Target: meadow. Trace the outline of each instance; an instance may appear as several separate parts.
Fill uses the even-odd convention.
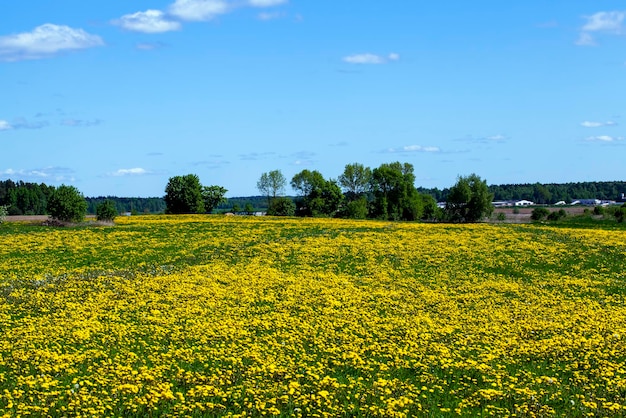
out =
[[[215,416],[372,417],[447,416],[574,417],[626,415],[626,306],[624,302],[626,229],[557,227],[542,225],[482,224],[456,225],[320,219],[294,219],[189,215],[118,217],[115,226],[56,228],[17,222],[0,225],[0,416]]]

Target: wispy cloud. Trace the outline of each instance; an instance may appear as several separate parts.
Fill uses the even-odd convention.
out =
[[[626,17],[626,11],[601,11],[589,16],[584,16],[586,23],[581,28],[578,40],[576,42],[577,45],[586,46],[592,46],[597,44],[594,35],[591,33],[606,33],[619,35],[624,33],[624,21]]]
[[[50,166],[50,167],[31,169],[21,169],[17,170],[9,168],[0,172],[0,176],[6,177],[17,180],[21,180],[30,182],[33,181],[40,181],[44,180],[57,183],[64,182],[75,182],[74,172],[72,169],[63,167],[56,167]]]
[[[24,118],[20,117],[13,120],[10,126],[14,129],[40,129],[45,127],[49,125],[48,121],[39,121],[33,122],[29,121]]]
[[[288,0],[248,0],[248,4],[253,7],[272,7],[288,3]]]
[[[70,119],[66,119],[61,122],[62,125],[72,127],[88,127],[100,125],[102,121],[98,119],[90,121],[88,120]]]
[[[113,20],[111,23],[127,30],[146,33],[160,33],[178,30],[181,28],[180,22],[168,19],[166,15],[163,11],[150,9],[144,12],[138,12],[125,15],[118,19]]]
[[[599,122],[589,121],[585,121],[581,123],[581,126],[589,128],[603,127],[610,126],[616,126],[619,124],[613,121]]]
[[[283,12],[263,12],[258,14],[258,19],[264,21],[274,20],[282,18],[286,16],[287,15]]]
[[[363,53],[361,54],[356,54],[350,55],[343,57],[343,61],[350,64],[383,64],[392,61],[397,61],[400,59],[400,55],[396,53],[391,53],[385,56],[369,53]]]
[[[245,154],[241,154],[239,155],[240,159],[252,161],[261,160],[271,157],[276,156],[276,153],[272,152],[265,152],[261,153],[253,152],[251,153]]]
[[[213,19],[218,16],[227,13],[231,10],[231,6],[226,1],[218,0],[176,0],[168,9],[169,13],[179,19],[187,21],[207,21]]]
[[[421,152],[428,153],[436,153],[441,152],[441,148],[434,146],[410,145],[406,146],[392,148],[388,148],[382,152],[387,153],[423,153]]]
[[[145,42],[141,43],[138,43],[135,47],[139,50],[149,51],[159,49],[166,47],[166,44],[162,42]]]
[[[13,129],[12,125],[8,122],[5,120],[0,120],[0,131],[5,131]]]
[[[492,135],[483,137],[466,136],[468,137],[458,139],[458,141],[468,142],[481,143],[501,143],[506,141],[510,138],[508,136],[501,134]]]
[[[104,45],[104,41],[99,36],[90,34],[81,29],[75,29],[68,26],[58,25],[48,23],[37,27],[34,31],[4,36],[0,36],[0,60],[5,61],[15,61],[47,58],[63,52],[80,50]]]
[[[625,139],[622,137],[617,137],[606,135],[600,135],[598,136],[591,136],[586,138],[587,141],[592,142],[596,142],[611,143],[621,141]]]
[[[110,176],[118,177],[127,176],[139,176],[144,175],[151,174],[151,172],[143,168],[131,168],[127,169],[119,169],[113,172],[107,174]]]

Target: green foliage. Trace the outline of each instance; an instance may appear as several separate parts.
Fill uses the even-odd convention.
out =
[[[244,208],[244,212],[245,212],[248,214],[252,214],[254,211],[254,206],[250,203],[249,202],[245,204]],[[295,204],[294,206],[294,211],[295,209]]]
[[[118,214],[115,203],[111,200],[106,200],[98,205],[96,208],[96,216],[97,220],[102,221],[113,221]]]
[[[414,184],[415,178],[412,165],[408,163],[393,162],[395,163],[385,163],[372,171],[371,184],[374,196],[373,208],[372,213],[375,218],[390,220],[402,220],[411,221],[420,219],[423,209],[419,194]]]
[[[344,172],[338,177],[338,183],[343,189],[349,201],[352,201],[360,198],[364,194],[368,192],[370,187],[372,172],[370,168],[366,167],[359,163],[345,165]]]
[[[501,222],[506,220],[506,214],[503,212],[499,212],[497,215],[496,219]]]
[[[604,215],[605,211],[605,208],[601,206],[595,206],[593,210],[593,214],[596,215]]]
[[[558,221],[563,219],[567,217],[567,212],[563,209],[559,209],[561,210],[550,212],[547,218],[548,220],[553,221]]]
[[[263,173],[257,183],[257,188],[261,194],[267,197],[268,203],[268,207],[271,206],[271,199],[275,199],[276,197],[284,194],[286,183],[286,179],[280,170],[274,170],[267,173]]]
[[[137,197],[124,197],[108,196],[106,197],[100,196],[98,197],[87,197],[86,200],[88,204],[87,213],[96,214],[96,208],[102,203],[108,200],[113,202],[115,205],[117,213],[129,212],[135,214],[155,214],[164,213],[166,209],[166,205],[163,197],[149,197],[145,198]]]
[[[361,197],[357,199],[350,201],[346,206],[345,213],[345,217],[352,219],[365,219],[368,214],[368,203],[366,197]]]
[[[205,213],[211,213],[213,209],[217,207],[221,203],[228,201],[225,196],[227,189],[216,185],[211,186],[204,186],[202,189],[202,196],[204,207]]]
[[[7,208],[6,206],[0,206],[0,224],[2,224],[5,220],[8,213]]]
[[[297,203],[297,209],[296,211],[299,216],[324,216],[333,217],[338,212],[344,197],[338,184],[333,180],[327,180],[317,171],[310,171],[306,169],[292,177],[291,184],[293,189],[299,192],[300,198]]]
[[[472,174],[466,177],[459,176],[457,182],[450,190],[446,204],[446,216],[449,221],[456,222],[476,222],[490,216],[493,211],[493,204],[492,206],[493,194],[491,194],[485,181],[475,174]]]
[[[537,207],[535,208],[534,208],[531,214],[531,219],[534,221],[540,221],[547,218],[550,213],[550,212],[547,208],[543,207]]]
[[[419,197],[421,201],[422,209],[422,213],[421,220],[427,220],[431,221],[433,220],[437,220],[441,218],[441,209],[437,206],[437,202],[432,196],[425,194],[420,194]]]
[[[203,190],[198,176],[194,174],[187,174],[189,175],[171,177],[169,180],[165,190],[166,194],[164,198],[167,207],[166,212],[172,214],[203,213],[205,209],[203,195]]]
[[[67,222],[79,222],[83,220],[87,209],[87,202],[81,193],[73,186],[61,185],[54,191],[48,200],[47,205],[47,211],[49,215],[56,219]]]
[[[626,203],[620,207],[616,209],[614,215],[618,223],[623,223],[626,218]]]
[[[272,216],[295,216],[296,206],[292,199],[287,197],[277,197],[272,200],[269,207],[267,211],[267,215]]]

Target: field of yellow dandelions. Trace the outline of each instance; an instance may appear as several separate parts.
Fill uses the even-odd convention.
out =
[[[2,224],[0,234],[0,416],[189,416],[398,417],[421,416],[566,416],[626,416],[626,329],[625,280],[626,230],[560,228],[534,225],[454,225],[335,220],[205,216],[141,216],[118,219],[113,227],[53,228],[17,223]]]

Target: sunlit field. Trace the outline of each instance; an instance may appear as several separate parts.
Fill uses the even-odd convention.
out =
[[[626,416],[626,307],[624,302],[626,231],[522,225],[456,225],[310,219],[294,219],[205,216],[142,216],[117,219],[114,227],[53,228],[16,222],[0,225],[0,416],[292,416],[296,417],[511,416]]]

